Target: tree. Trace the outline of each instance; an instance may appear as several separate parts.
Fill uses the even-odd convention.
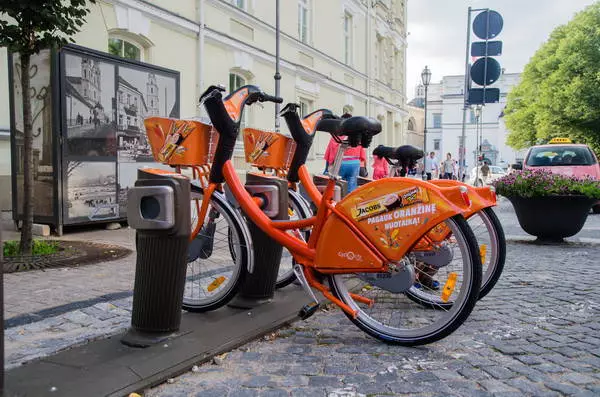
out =
[[[23,154],[24,162],[23,211],[23,220],[21,232],[20,248],[21,254],[31,254],[32,241],[33,209],[33,131],[32,108],[29,94],[30,90],[30,64],[31,56],[44,49],[53,48],[59,48],[67,43],[81,28],[89,11],[87,2],[95,4],[95,0],[1,0],[0,5],[0,46],[8,47],[9,52],[20,53],[20,68],[24,130],[24,149]]]
[[[538,143],[545,142],[554,137],[569,137],[579,142],[590,144],[597,152],[600,148],[600,3],[595,3],[577,14],[568,24],[560,26],[553,31],[549,39],[534,55],[526,66],[520,83],[509,93],[505,113],[506,125],[510,131],[506,143],[515,148],[524,148]]]

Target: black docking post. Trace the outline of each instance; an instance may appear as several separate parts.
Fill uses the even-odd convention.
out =
[[[283,249],[279,244],[255,225],[252,221],[248,220],[249,229],[253,243],[254,261],[254,270],[243,283],[239,294],[229,303],[230,307],[250,309],[259,305],[270,302],[273,297]],[[263,210],[271,219],[282,220],[289,220],[288,209],[288,180],[268,175],[248,172],[246,180],[246,189],[254,196],[262,197],[264,203]]]
[[[131,328],[122,339],[122,343],[134,347],[146,347],[164,341],[179,330],[187,265],[187,254],[191,229],[190,223],[190,184],[188,179],[177,174],[158,175],[141,169],[134,187],[128,191],[128,221],[131,227],[136,228],[136,248],[137,254]]]

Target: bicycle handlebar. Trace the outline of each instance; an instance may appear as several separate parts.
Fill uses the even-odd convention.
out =
[[[262,102],[271,102],[280,104],[283,102],[283,98],[266,94],[263,91],[259,97],[259,101]]]

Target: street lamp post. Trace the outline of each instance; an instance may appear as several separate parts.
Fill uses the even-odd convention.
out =
[[[422,179],[426,179],[425,166],[427,159],[427,109],[428,85],[430,84],[431,76],[431,70],[426,65],[421,74],[421,80],[424,87],[425,92],[424,103],[424,138],[423,150],[424,154]]]

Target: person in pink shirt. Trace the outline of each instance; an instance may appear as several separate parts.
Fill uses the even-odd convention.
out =
[[[376,180],[387,177],[389,172],[388,163],[386,159],[373,154],[373,179]]]
[[[360,145],[356,147],[349,147],[344,153],[342,162],[339,173],[341,178],[347,181],[348,185],[348,193],[352,192],[357,186],[357,181],[360,169],[361,162],[366,162],[366,150]],[[324,158],[326,162],[326,167],[334,163],[335,157],[339,144],[332,138],[331,138],[325,152]],[[352,116],[348,114],[344,114],[341,118],[348,118]],[[339,137],[343,140],[347,138],[344,135]]]

